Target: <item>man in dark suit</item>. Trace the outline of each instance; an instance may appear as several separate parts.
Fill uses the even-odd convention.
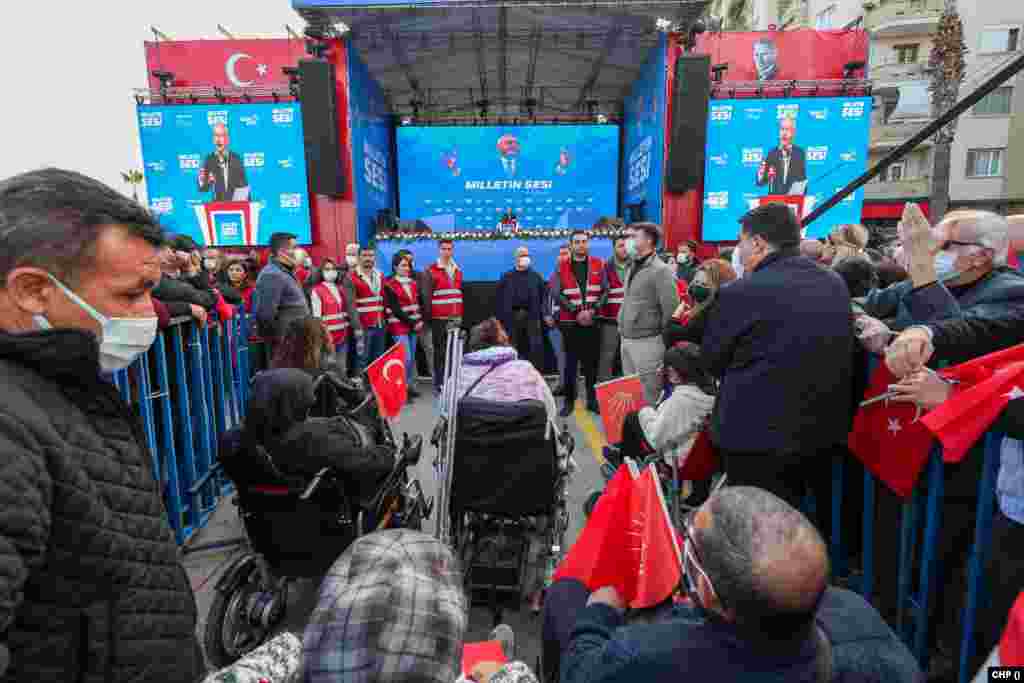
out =
[[[796,131],[796,121],[787,116],[780,121],[779,145],[771,150],[758,169],[756,184],[760,186],[768,185],[768,194],[776,195],[805,194],[807,189],[806,162],[805,150],[793,144]],[[801,183],[800,187],[794,188],[794,183]]]
[[[198,176],[199,188],[200,192],[206,192],[212,189],[214,193],[213,201],[229,201],[233,199],[235,190],[248,187],[248,184],[242,159],[235,153],[228,149],[229,135],[226,125],[219,123],[213,127],[213,142],[216,150],[206,158]]]

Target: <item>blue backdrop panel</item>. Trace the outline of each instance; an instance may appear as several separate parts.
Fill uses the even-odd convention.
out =
[[[546,278],[554,271],[559,248],[567,242],[567,238],[557,239],[541,239],[457,240],[454,244],[454,260],[464,271],[465,281],[496,281],[507,271],[513,269],[515,249],[524,245],[529,248],[533,269]],[[422,271],[436,260],[438,255],[437,241],[432,239],[410,241],[398,240],[383,240],[377,242],[377,265],[386,273],[390,273],[392,258],[397,251],[404,249],[413,252],[415,268]],[[590,250],[592,255],[606,259],[612,257],[611,239],[591,237]]]
[[[437,231],[466,230],[494,230],[507,208],[512,208],[522,228],[589,228],[602,216],[617,216],[617,180],[619,132],[618,125],[540,125],[495,127],[403,126],[397,129],[400,214],[406,220],[421,219]]]
[[[213,128],[216,123],[226,123],[229,133],[228,150],[242,162],[250,191],[249,200],[261,204],[257,244],[266,245],[272,232],[284,231],[296,234],[300,243],[311,244],[309,203],[300,105],[296,103],[177,105],[139,105],[137,111],[148,196],[151,208],[167,231],[187,235],[202,245],[204,241],[194,207],[213,201],[213,191],[199,191],[198,173],[214,150]],[[237,245],[243,244],[243,236],[239,235]]]
[[[770,164],[777,157],[781,123],[786,118],[794,119],[796,126],[787,181],[806,177],[805,213],[824,201],[865,171],[870,127],[871,99],[862,97],[714,100],[710,106],[704,192],[703,239],[710,242],[737,240],[739,232],[738,219],[757,203],[757,198],[769,194],[769,171],[758,185],[758,172],[763,162]],[[861,188],[807,227],[807,237],[823,237],[837,224],[860,223],[864,192]]]
[[[662,205],[666,103],[666,35],[661,33],[657,44],[651,49],[639,75],[632,85],[624,104],[624,140],[622,166],[623,206],[643,202],[643,219],[658,223],[662,223]]]
[[[394,174],[391,114],[384,94],[379,84],[371,75],[354,47],[349,42],[347,56],[349,87],[349,109],[354,161],[354,188],[357,219],[357,235],[360,243],[365,244],[374,233],[375,221],[381,209],[394,209]]]

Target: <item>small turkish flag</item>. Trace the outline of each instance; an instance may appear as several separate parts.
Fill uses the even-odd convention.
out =
[[[643,386],[638,375],[630,375],[621,378],[595,385],[595,392],[601,411],[601,416],[605,429],[606,438],[609,443],[616,444],[622,441],[622,426],[626,415],[630,412],[638,410],[646,404],[643,393]]]
[[[1024,666],[1024,592],[1016,600],[1009,614],[1008,621],[998,646],[999,663],[1004,666]]]
[[[927,460],[933,438],[931,434],[921,421],[914,422],[918,411],[913,403],[883,401],[861,408],[856,415],[848,443],[850,449],[874,475],[883,481],[899,496],[905,498],[910,496],[919,475]],[[898,381],[883,362],[879,364],[864,395],[865,400],[887,393],[889,385]]]
[[[407,399],[406,371],[405,362],[405,352],[401,344],[396,343],[383,355],[369,365],[366,370],[366,375],[376,397],[381,414],[388,418],[396,418]]]

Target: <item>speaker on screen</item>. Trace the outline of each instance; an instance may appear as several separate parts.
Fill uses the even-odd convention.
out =
[[[322,59],[301,59],[299,63],[300,88],[306,161],[310,186],[313,193],[337,197],[344,193],[345,180],[341,162],[341,153],[337,117],[337,103],[334,65]]]
[[[675,77],[666,179],[666,187],[669,192],[682,193],[698,188],[704,176],[707,122],[710,96],[710,55],[685,55],[678,56],[675,68]]]

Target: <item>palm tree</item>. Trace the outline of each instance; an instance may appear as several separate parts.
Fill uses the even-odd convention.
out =
[[[940,18],[929,59],[931,100],[933,117],[941,117],[958,101],[960,86],[964,79],[966,70],[966,47],[963,36],[963,25],[958,13],[955,0],[945,0],[944,12]],[[951,170],[951,150],[956,130],[956,118],[935,135],[930,213],[934,221],[941,220],[947,211],[949,203],[949,189]]]
[[[144,176],[142,172],[136,169],[132,169],[121,173],[124,182],[131,185],[133,198],[138,203],[138,186],[144,181]]]

